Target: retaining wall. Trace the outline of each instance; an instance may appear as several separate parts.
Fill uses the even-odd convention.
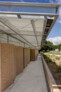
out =
[[[57,85],[51,73],[50,69],[49,69],[45,60],[43,57],[44,56],[41,56],[43,63],[44,68],[46,77],[47,79],[50,92],[61,92],[61,89],[60,91],[59,86],[61,87],[61,85]]]

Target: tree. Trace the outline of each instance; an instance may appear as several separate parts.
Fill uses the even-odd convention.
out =
[[[61,44],[57,45],[54,45],[54,50],[57,49],[59,49],[60,52],[61,48]]]
[[[61,44],[59,44],[59,49],[61,52]]]
[[[54,48],[53,43],[49,41],[45,41],[44,45],[42,46],[41,51],[49,51],[54,50]]]

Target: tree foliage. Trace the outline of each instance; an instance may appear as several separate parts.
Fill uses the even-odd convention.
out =
[[[45,42],[42,47],[41,50],[42,51],[50,51],[54,49],[53,43],[49,41],[45,41]]]
[[[49,41],[45,41],[45,42],[42,47],[39,51],[40,52],[41,51],[45,51],[45,52],[57,49],[61,50],[61,44],[57,45],[53,45],[53,43]]]
[[[61,44],[57,45],[54,45],[54,50],[57,49],[61,50]]]

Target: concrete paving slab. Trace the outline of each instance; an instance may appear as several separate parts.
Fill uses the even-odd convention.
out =
[[[29,64],[25,69],[23,72],[22,74],[21,72],[21,74],[17,76],[15,81],[9,88],[4,91],[5,92],[48,92],[47,87],[47,86],[44,73],[43,66],[40,55],[39,55],[36,61],[34,63],[34,61]]]

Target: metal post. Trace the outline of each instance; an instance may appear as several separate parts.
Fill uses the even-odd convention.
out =
[[[9,45],[9,35],[7,35],[7,42]]]

